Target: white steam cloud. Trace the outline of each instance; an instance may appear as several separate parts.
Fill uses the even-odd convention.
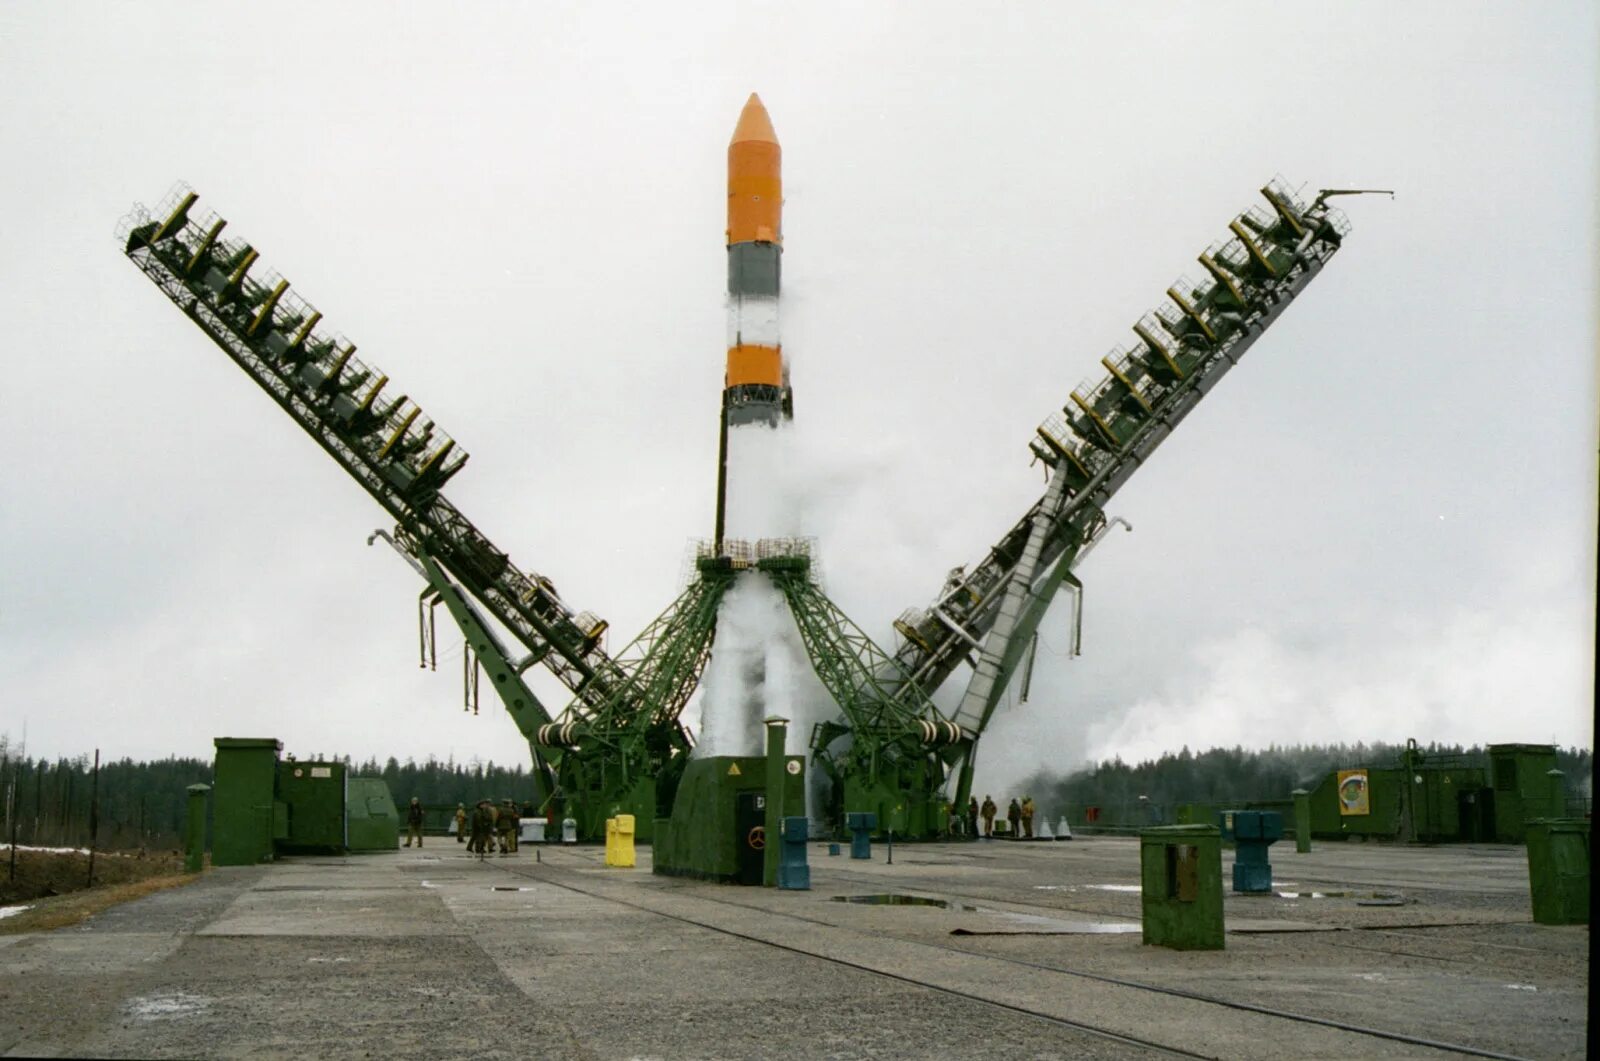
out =
[[[1592,680],[1592,656],[1568,635],[1573,620],[1553,608],[1532,607],[1507,614],[1463,611],[1430,629],[1395,623],[1362,636],[1295,645],[1259,628],[1246,628],[1196,646],[1192,679],[1135,701],[1125,714],[1089,725],[1088,750],[1092,758],[1150,759],[1182,747],[1348,742],[1356,740],[1402,741],[1406,738],[1468,744],[1520,740],[1560,740],[1557,733],[1528,733],[1521,719],[1527,706],[1582,705]],[[1583,719],[1574,717],[1564,730],[1583,728]]]
[[[796,624],[780,591],[765,575],[750,571],[739,577],[724,599],[719,612],[717,634],[702,683],[698,755],[755,755],[764,752],[763,717],[775,715],[789,719],[788,754],[807,754],[812,726],[839,711],[813,670]],[[808,506],[797,484],[798,431],[790,424],[773,429],[762,425],[746,425],[730,430],[728,457],[726,539],[741,539],[752,544],[763,538],[793,538],[804,534],[803,515]]]

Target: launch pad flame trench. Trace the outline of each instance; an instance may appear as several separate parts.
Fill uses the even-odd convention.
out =
[[[124,255],[381,505],[395,526],[368,539],[389,545],[425,583],[419,602],[424,663],[433,646],[434,612],[441,603],[466,640],[470,706],[480,672],[529,744],[537,801],[557,819],[574,818],[584,838],[603,836],[607,818],[633,814],[640,841],[670,830],[680,871],[717,876],[698,862],[683,814],[736,822],[760,788],[739,765],[760,754],[763,720],[781,714],[802,746],[783,789],[804,784],[813,830],[840,833],[847,813],[873,814],[879,829],[902,839],[935,838],[969,798],[977,747],[1005,691],[1029,667],[1027,648],[1061,586],[1082,589],[1072,570],[1112,524],[1105,507],[1118,490],[1317,276],[1349,235],[1349,225],[1325,191],[1306,203],[1277,178],[1196,257],[1198,279],[1180,277],[1099,361],[1101,373],[1075,386],[1027,444],[1049,472],[1043,492],[976,562],[952,569],[932,601],[898,615],[893,647],[880,647],[830,600],[817,574],[814,545],[771,498],[783,485],[751,480],[778,473],[795,408],[779,324],[783,243],[781,149],[768,111],[752,94],[728,144],[727,275],[728,340],[720,408],[715,522],[680,595],[615,656],[605,649],[606,621],[566,603],[549,578],[511,562],[443,493],[468,460],[467,453],[308,302],[182,185],[151,211],[137,206],[117,234]],[[571,697],[563,706],[542,703],[525,678],[535,666],[549,671]],[[961,670],[967,675],[953,710],[940,710],[931,698]],[[702,686],[701,747],[680,715]],[[694,809],[678,805],[680,785],[691,771],[695,778]]]

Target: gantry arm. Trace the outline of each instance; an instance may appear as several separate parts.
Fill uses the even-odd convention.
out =
[[[1231,238],[1208,248],[1198,259],[1206,275],[1199,284],[1183,278],[1168,289],[1169,300],[1134,324],[1136,345],[1115,349],[1102,360],[1106,376],[1075,388],[1062,412],[1041,425],[1030,448],[1049,468],[1046,492],[975,567],[953,571],[933,606],[904,613],[894,625],[903,639],[896,653],[897,664],[925,694],[937,689],[961,662],[973,664],[973,674],[953,719],[974,735],[982,734],[1055,593],[1083,550],[1107,529],[1104,506],[1178,424],[1244,354],[1340,247],[1348,226],[1341,213],[1326,206],[1325,196],[1305,208],[1285,185],[1274,180],[1261,191],[1271,210],[1251,208],[1230,223]]]
[[[196,194],[180,188],[161,209],[161,220],[151,219],[139,208],[126,224],[124,253],[327,452],[396,520],[413,556],[438,565],[526,648],[529,660],[543,664],[578,697],[579,710],[606,700],[622,675],[600,645],[606,623],[589,613],[571,613],[546,578],[522,571],[439,492],[466,461],[467,456],[404,395],[391,398],[384,392],[389,378],[354,357],[354,344],[320,329],[322,315],[296,295],[280,276],[252,274],[259,254],[246,243],[222,237],[225,221],[195,212]]]

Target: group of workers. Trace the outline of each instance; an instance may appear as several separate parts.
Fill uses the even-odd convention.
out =
[[[493,852],[498,841],[498,852],[503,855],[517,853],[520,828],[521,810],[513,799],[503,799],[497,804],[488,798],[477,802],[469,813],[464,803],[458,803],[452,819],[450,831],[455,835],[458,843],[466,843],[470,853],[482,856]],[[411,847],[413,838],[420,849],[423,842],[424,809],[418,797],[412,797],[406,815],[408,833],[404,846]]]
[[[1024,795],[1020,802],[1015,798],[1011,798],[1007,811],[1006,819],[1009,825],[1009,835],[1013,838],[1030,839],[1034,837],[1034,820],[1036,809],[1031,796]],[[993,839],[995,819],[999,809],[992,797],[986,794],[981,806],[976,797],[970,799],[967,812],[970,835]],[[978,833],[980,817],[982,822],[982,833]]]

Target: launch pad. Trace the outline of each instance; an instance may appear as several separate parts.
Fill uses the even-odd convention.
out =
[[[537,805],[593,838],[615,814],[633,814],[641,841],[653,839],[667,821],[668,862],[682,871],[725,877],[727,862],[679,827],[682,786],[696,778],[682,814],[722,820],[745,787],[702,783],[696,737],[680,718],[695,691],[720,679],[712,658],[733,654],[725,604],[741,585],[771,588],[792,620],[798,650],[830,702],[830,713],[796,734],[814,784],[809,808],[816,831],[838,833],[847,812],[871,812],[881,830],[909,840],[943,836],[969,798],[978,743],[1007,689],[1019,679],[1025,692],[1037,628],[1059,590],[1082,591],[1073,569],[1118,521],[1105,513],[1108,501],[1342,247],[1349,226],[1325,190],[1308,204],[1279,179],[1261,189],[1267,208],[1251,207],[1228,224],[1229,235],[1198,255],[1202,279],[1181,278],[1167,288],[1167,300],[1133,324],[1134,342],[1100,358],[1105,375],[1082,383],[1036,432],[1028,448],[1049,472],[1044,492],[977,563],[952,568],[932,603],[899,614],[893,648],[880,647],[830,600],[816,576],[811,544],[785,527],[749,526],[733,509],[757,487],[736,480],[738,452],[794,417],[789,365],[778,331],[782,228],[781,154],[764,106],[752,95],[729,147],[729,343],[720,405],[716,524],[680,596],[618,654],[606,650],[607,622],[566,605],[549,578],[516,565],[442,493],[468,457],[407,395],[390,396],[388,376],[355,356],[355,344],[324,326],[323,315],[276,274],[257,268],[259,254],[181,185],[152,213],[138,206],[118,231],[124,254],[380,504],[396,525],[367,539],[389,544],[425,583],[418,605],[423,665],[437,664],[436,608],[442,604],[465,638],[467,701],[476,707],[481,672],[529,743]],[[748,729],[769,712],[763,660],[746,667],[755,696],[705,694],[709,712],[725,701]],[[545,668],[572,696],[564,709],[546,706],[524,678],[535,666]],[[936,707],[932,696],[963,668],[970,673],[954,709]]]
[[[893,863],[827,857],[824,844],[811,844],[812,892],[731,889],[702,881],[605,869],[598,849],[583,846],[478,862],[449,845],[348,858],[292,858],[269,866],[214,869],[194,883],[104,912],[75,930],[0,936],[0,991],[8,1001],[0,1054],[103,1057],[382,1056],[572,1057],[1143,1058],[1155,1052],[1232,1058],[1481,1056],[1584,1057],[1589,975],[1587,928],[1530,924],[1525,858],[1515,846],[1328,844],[1273,856],[1282,896],[1226,896],[1227,950],[1174,952],[1140,945],[1137,841],[1094,837],[1070,844],[934,843],[896,850]],[[1365,906],[1353,895],[1398,894],[1401,905]],[[909,896],[918,903],[862,900]]]

